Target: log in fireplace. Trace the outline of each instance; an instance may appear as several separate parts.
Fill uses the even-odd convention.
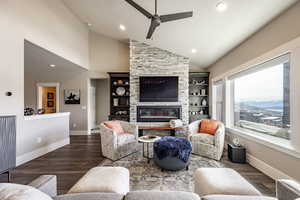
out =
[[[173,119],[181,119],[181,106],[138,106],[137,109],[137,122],[168,122]]]

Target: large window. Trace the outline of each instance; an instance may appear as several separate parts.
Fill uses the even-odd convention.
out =
[[[233,125],[235,128],[255,134],[265,134],[286,139],[290,139],[290,62],[289,55],[287,54],[245,71],[238,73],[231,77],[233,108]]]

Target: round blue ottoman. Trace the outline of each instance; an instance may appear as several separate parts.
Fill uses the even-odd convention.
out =
[[[167,136],[159,140],[154,143],[153,148],[154,155],[153,156],[154,161],[157,165],[163,169],[168,170],[173,170],[171,171],[180,170],[186,168],[188,171],[189,157],[192,151],[192,144],[186,139]]]

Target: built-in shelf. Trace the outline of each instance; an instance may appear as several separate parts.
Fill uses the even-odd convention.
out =
[[[126,82],[129,83],[129,73],[119,72],[114,72],[112,73],[108,73],[110,77],[110,111],[109,120],[118,120],[129,121],[130,108],[129,103],[130,105],[130,95],[117,95],[117,93],[116,92],[117,88],[120,87],[124,87],[126,91],[126,94],[130,94],[130,86],[129,84],[114,84],[121,81],[124,83]],[[114,106],[117,100],[117,106]],[[116,94],[116,95],[112,95],[115,94]]]
[[[111,85],[114,87],[129,87],[129,85],[127,84],[120,84],[116,85]]]
[[[204,119],[208,119],[209,117],[209,102],[207,98],[209,98],[209,73],[207,72],[191,72],[189,75],[189,91],[190,89],[189,96],[189,103],[194,105],[190,105],[189,106],[189,119],[190,123],[194,121]],[[206,106],[202,106],[202,104],[205,99],[206,103]],[[198,105],[196,107],[195,104],[196,104]],[[203,114],[199,114],[202,113],[203,111]],[[199,95],[194,95],[197,94]],[[206,95],[201,95],[204,94]]]
[[[201,108],[208,108],[210,106],[191,106],[190,104],[190,107]]]
[[[112,106],[116,108],[116,107],[119,108],[129,108],[129,106],[124,106],[120,105],[118,106]]]
[[[208,86],[208,84],[190,84],[190,86]]]
[[[131,97],[128,95],[122,95],[124,96],[118,95],[113,95],[111,96],[115,98],[116,96],[117,98],[120,97]]]

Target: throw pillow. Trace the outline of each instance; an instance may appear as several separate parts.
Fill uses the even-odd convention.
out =
[[[105,122],[104,124],[107,128],[111,129],[117,133],[120,134],[124,133],[124,131],[119,121],[108,121],[110,122]]]
[[[200,124],[198,132],[200,133],[204,133],[214,135],[216,132],[218,128],[219,124],[220,123],[216,120],[202,120]]]
[[[4,183],[0,183],[0,199],[3,200],[52,200],[52,198],[46,194],[30,186],[16,184]]]

